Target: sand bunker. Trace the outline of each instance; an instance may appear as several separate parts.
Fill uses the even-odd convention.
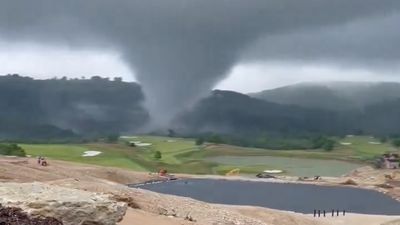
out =
[[[340,142],[341,145],[351,145],[353,143],[347,142]]]
[[[150,146],[153,144],[149,143],[143,143],[140,141],[131,141],[130,144],[133,144],[138,147],[143,147]]]
[[[151,146],[153,144],[149,143],[139,143],[137,144],[136,145],[136,146],[141,147]]]
[[[86,157],[91,157],[96,156],[102,153],[103,152],[95,151],[85,151],[83,155],[81,156]]]
[[[122,136],[119,138],[126,139],[135,139],[139,137],[135,136]]]
[[[369,144],[378,145],[382,144],[379,142],[369,142]]]
[[[262,172],[266,173],[275,174],[283,173],[283,171],[281,170],[266,170]]]

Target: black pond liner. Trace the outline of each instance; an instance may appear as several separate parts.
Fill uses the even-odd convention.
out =
[[[371,190],[349,187],[322,186],[307,184],[281,183],[227,180],[207,179],[190,179],[188,180],[181,180],[159,183],[147,184],[143,184],[139,186],[130,186],[161,193],[187,197],[211,203],[235,205],[247,205],[265,207],[275,209],[311,214],[315,210],[325,210],[329,212],[334,209],[354,213],[384,215],[400,215],[400,202],[384,194]]]

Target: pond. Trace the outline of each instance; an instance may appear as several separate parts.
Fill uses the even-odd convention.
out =
[[[281,157],[269,156],[219,156],[217,157],[213,157],[207,158],[208,161],[223,164],[235,166],[265,166],[265,169],[275,169],[284,170],[288,175],[297,176],[307,176],[311,177],[316,175],[323,176],[338,176],[343,175],[363,165],[343,161],[333,160],[306,159],[298,158]]]
[[[141,188],[161,193],[169,194],[193,198],[199,200],[212,203],[236,205],[249,205],[310,214],[314,209],[331,211],[332,209],[355,213],[368,214],[391,215],[400,215],[400,202],[397,201],[381,193],[375,191],[348,187],[332,187],[302,184],[291,184],[264,182],[248,181],[219,180],[213,179],[190,179],[154,184],[148,184],[139,187]]]

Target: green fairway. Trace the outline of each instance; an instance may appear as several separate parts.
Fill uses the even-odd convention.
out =
[[[390,143],[382,143],[377,139],[373,137],[361,136],[348,136],[340,141],[342,143],[338,149],[343,151],[348,151],[351,158],[363,160],[370,160],[377,156],[389,151],[399,151],[393,147]]]
[[[313,176],[317,175],[322,176],[339,176],[344,174],[361,166],[360,164],[352,163],[343,161],[333,160],[310,159],[269,156],[219,156],[210,158],[209,160],[223,165],[232,165],[227,167],[231,169],[233,165],[241,169],[241,172],[252,171],[252,168],[257,169],[260,171],[275,169],[282,170],[287,174],[297,176]]]
[[[143,143],[147,143],[151,144],[150,146],[140,147],[136,147],[143,153],[149,157],[152,158],[155,151],[160,151],[162,154],[162,159],[159,161],[169,164],[178,164],[182,162],[175,156],[180,153],[195,151],[199,149],[198,147],[194,145],[194,140],[190,139],[176,138],[165,137],[153,136],[142,136],[135,138],[122,138],[121,141],[124,142],[135,141],[139,141]]]
[[[255,174],[267,169],[282,169],[288,174],[309,176],[313,175],[336,176],[347,172],[385,152],[396,150],[389,144],[381,144],[374,138],[359,136],[351,136],[338,140],[338,144],[333,151],[327,152],[323,150],[274,150],[251,148],[223,145],[206,144],[202,146],[196,146],[193,139],[150,136],[128,137],[124,136],[115,144],[102,143],[76,144],[21,144],[28,155],[37,156],[44,156],[50,159],[55,159],[106,166],[120,167],[140,171],[156,171],[162,168],[174,173],[209,174],[224,174],[230,170],[238,168],[242,173]],[[100,155],[89,157],[83,157],[84,151],[100,151]],[[154,158],[155,151],[161,151],[161,159]],[[139,144],[135,147],[129,146],[130,140]]]
[[[99,165],[104,166],[112,166],[137,170],[142,171],[146,169],[142,167],[133,160],[131,158],[131,152],[122,150],[112,146],[107,146],[95,144],[83,145],[74,145],[32,144],[21,144],[21,147],[25,150],[28,155],[37,156],[43,156],[50,159],[64,160],[69,161]],[[102,151],[102,154],[92,157],[83,157],[84,151],[94,151]]]

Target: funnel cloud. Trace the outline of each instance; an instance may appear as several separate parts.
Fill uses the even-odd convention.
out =
[[[326,48],[323,44],[326,36],[329,35],[328,41],[334,43],[336,39],[330,33],[338,34],[337,30],[327,31],[330,27],[337,27],[359,21],[385,17],[398,14],[400,7],[400,1],[396,0],[278,0],[216,0],[83,0],[56,1],[52,0],[1,0],[0,5],[0,41],[37,43],[58,46],[68,46],[74,49],[111,49],[120,53],[125,61],[135,73],[145,92],[148,107],[157,125],[167,125],[168,121],[178,112],[194,103],[198,98],[208,93],[212,87],[226,76],[234,65],[242,61],[257,60],[296,60],[302,57],[300,52],[307,51],[306,59],[311,61],[315,57],[326,58],[334,62],[343,55],[348,56],[349,60],[360,61],[364,60],[362,42],[350,42],[357,47],[348,48],[345,41],[339,39],[339,50],[333,43]],[[300,47],[287,36],[294,33],[293,37],[305,44]],[[397,54],[386,54],[385,57],[394,57],[397,63],[398,51],[389,49]],[[332,49],[332,54],[324,54],[325,49]],[[372,35],[375,40],[381,37]],[[314,47],[312,40],[318,42]],[[352,55],[343,53],[353,51]],[[391,16],[394,21],[399,17]],[[366,23],[359,22],[364,28]],[[366,34],[374,31],[367,29]],[[319,34],[309,36],[315,32]]]

